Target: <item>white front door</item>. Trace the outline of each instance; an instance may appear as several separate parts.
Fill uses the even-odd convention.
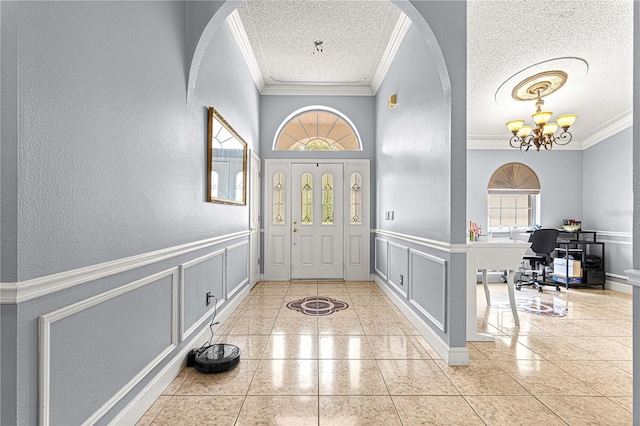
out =
[[[306,163],[308,164],[291,164],[291,279],[315,278],[320,279],[344,279],[344,196],[343,192],[344,182],[343,164]]]
[[[249,199],[250,219],[250,269],[249,274],[251,288],[259,281],[260,271],[260,204],[261,182],[261,159],[252,151],[250,161],[250,195]]]

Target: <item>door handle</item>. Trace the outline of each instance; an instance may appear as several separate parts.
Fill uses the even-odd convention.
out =
[[[298,231],[297,228],[293,228],[292,231],[293,232],[297,232]]]

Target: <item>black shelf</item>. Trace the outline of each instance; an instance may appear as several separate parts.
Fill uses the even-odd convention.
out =
[[[580,260],[580,264],[582,271],[582,283],[570,283],[569,272],[569,263],[567,262],[565,273],[565,277],[566,283],[559,282],[555,282],[556,286],[564,284],[567,290],[570,286],[583,286],[600,285],[604,291],[605,285],[605,251],[604,242],[597,241],[596,236],[596,231],[576,231],[574,232],[564,232],[558,239],[556,245],[556,251],[560,257],[568,258],[570,254],[576,260]],[[581,236],[591,234],[591,239],[581,239]],[[573,238],[562,238],[569,233]]]

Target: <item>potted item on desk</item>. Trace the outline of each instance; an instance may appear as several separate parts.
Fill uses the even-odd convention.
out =
[[[481,227],[471,220],[469,223],[469,241],[478,241],[481,231]]]

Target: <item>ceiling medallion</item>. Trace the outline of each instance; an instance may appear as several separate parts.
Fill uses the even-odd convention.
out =
[[[539,73],[525,79],[515,86],[512,92],[512,97],[519,101],[526,101],[536,99],[536,112],[532,116],[535,126],[525,125],[525,120],[517,120],[509,121],[506,125],[513,135],[509,141],[511,147],[518,148],[523,152],[527,152],[533,144],[538,152],[542,146],[547,150],[551,150],[554,143],[561,145],[566,145],[573,139],[568,130],[578,116],[574,114],[561,115],[556,118],[557,123],[550,123],[549,121],[553,113],[548,111],[541,111],[544,104],[543,97],[555,92],[563,86],[568,78],[567,73],[559,70],[552,70]],[[563,129],[559,136],[554,135],[559,126]]]

